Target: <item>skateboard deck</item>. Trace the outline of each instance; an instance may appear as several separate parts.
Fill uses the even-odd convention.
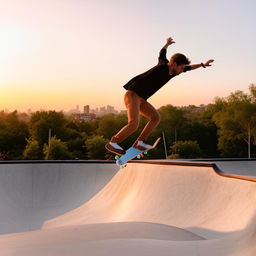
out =
[[[150,150],[154,149],[157,145],[159,142],[161,138],[159,137],[153,144],[151,149],[145,151],[139,150],[134,147],[130,147],[126,152],[126,153],[119,158],[120,157],[116,157],[116,164],[120,166],[124,166],[129,160],[131,160],[136,157],[143,154],[143,153],[145,154]]]

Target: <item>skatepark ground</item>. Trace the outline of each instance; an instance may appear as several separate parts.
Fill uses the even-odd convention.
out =
[[[247,161],[241,160],[235,161],[197,161],[132,161],[123,169],[119,169],[113,161],[74,161],[0,162],[0,255],[7,256],[13,255],[24,256],[79,255],[101,256],[105,255],[142,256],[164,255],[181,256],[256,256],[256,160]]]

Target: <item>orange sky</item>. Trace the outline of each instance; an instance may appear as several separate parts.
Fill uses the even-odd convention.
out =
[[[193,104],[197,105],[211,103],[215,96],[225,97],[235,90],[247,90],[249,85],[255,82],[256,56],[254,48],[256,42],[255,33],[252,33],[254,18],[255,2],[249,0],[233,2],[229,1],[219,1],[209,2],[198,0],[186,4],[174,1],[160,1],[153,3],[143,0],[138,3],[134,0],[128,1],[111,0],[106,2],[98,0],[93,1],[67,0],[53,2],[49,0],[44,1],[30,0],[21,1],[11,0],[2,4],[0,22],[0,109],[19,110],[24,111],[28,109],[36,110],[43,109],[69,110],[77,106],[89,105],[93,108],[110,104],[119,110],[124,108],[123,101],[124,90],[122,86],[132,77],[147,70],[156,64],[159,50],[164,44],[167,37],[172,36],[177,43],[168,49],[168,58],[172,53],[181,52],[185,54],[195,63],[203,62],[211,58],[215,59],[214,67],[207,69],[200,69],[185,73],[173,79],[152,97],[148,100],[157,107],[167,104],[180,105],[186,105]],[[179,12],[184,15],[181,20]],[[228,3],[233,3],[230,9]]]

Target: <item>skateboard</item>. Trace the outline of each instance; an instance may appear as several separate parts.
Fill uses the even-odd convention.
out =
[[[136,156],[139,159],[143,157],[145,155],[147,155],[147,152],[155,148],[159,142],[161,138],[159,137],[153,144],[151,149],[149,149],[146,151],[139,150],[134,147],[130,147],[126,152],[125,154],[120,157],[119,156],[115,156],[116,162],[116,164],[122,168],[126,167],[126,163],[130,160],[134,159]]]

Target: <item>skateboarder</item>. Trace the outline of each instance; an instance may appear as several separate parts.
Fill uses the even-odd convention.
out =
[[[209,67],[214,60],[209,60],[205,63],[189,65],[190,61],[186,56],[180,53],[177,53],[170,57],[170,61],[166,58],[166,54],[168,46],[175,43],[171,37],[166,39],[166,43],[160,51],[157,65],[145,72],[133,78],[126,84],[123,87],[127,90],[124,97],[124,102],[127,110],[128,120],[128,124],[123,127],[119,132],[112,137],[110,142],[105,145],[106,149],[117,154],[124,154],[125,150],[118,144],[136,131],[139,125],[139,116],[141,115],[147,118],[148,122],[133,145],[136,148],[140,150],[147,150],[153,147],[145,142],[152,131],[160,122],[160,117],[157,111],[147,100],[157,91],[171,79],[176,76],[184,72],[196,69],[201,67],[204,68]]]

